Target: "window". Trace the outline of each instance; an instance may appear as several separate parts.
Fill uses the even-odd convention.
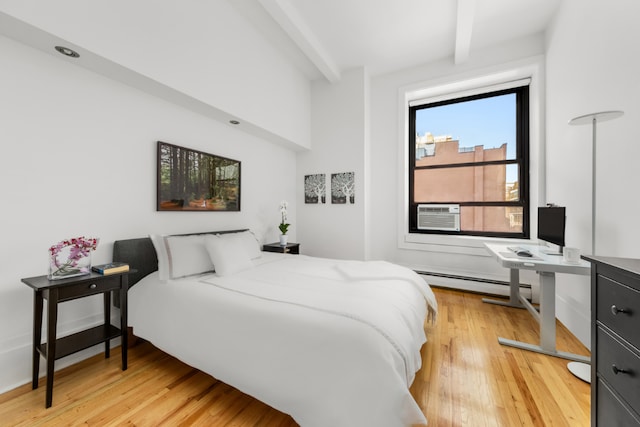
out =
[[[529,144],[529,86],[527,85],[452,99],[409,105],[409,233],[469,235],[500,237],[529,238],[529,166],[528,162]],[[418,224],[418,207],[425,204],[459,205],[459,232],[448,229],[426,229]]]

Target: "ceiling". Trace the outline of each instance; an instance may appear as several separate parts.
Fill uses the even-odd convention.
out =
[[[311,78],[323,77],[332,82],[339,80],[341,71],[355,67],[365,66],[371,75],[383,74],[418,65],[449,58],[457,64],[463,63],[482,49],[520,38],[542,33],[552,20],[561,0],[326,0],[230,0],[233,6],[253,21],[254,26],[297,61]]]
[[[437,61],[449,61],[459,65],[482,53],[483,49],[526,37],[542,34],[551,22],[562,0],[226,0],[225,5],[234,9],[247,20],[252,28],[279,50],[311,80],[323,78],[331,82],[339,81],[342,72],[355,67],[366,67],[370,75],[375,76]],[[66,30],[61,32],[68,35],[64,22],[76,30],[95,26],[95,43],[103,46],[118,37],[99,37],[117,18],[123,29],[135,35],[139,30],[135,23],[148,11],[149,1],[132,6],[126,0],[97,2],[88,10],[80,0],[68,0],[60,7],[54,3],[39,6],[45,16],[59,14],[58,27]],[[46,39],[47,34],[0,11],[0,32],[33,45],[33,38]],[[216,8],[206,8],[206,2],[196,0],[175,6],[165,2],[158,13],[179,10],[182,18],[194,14],[205,15]],[[204,37],[193,40],[193,51],[210,49],[209,39]],[[24,6],[17,2],[10,8],[28,16],[33,10],[32,1]],[[202,30],[202,34],[218,37],[214,25]],[[190,21],[195,26],[203,20],[182,20],[175,18],[176,26]],[[118,13],[129,9],[126,21]],[[40,18],[34,22],[47,22]],[[225,0],[214,0],[220,4]],[[48,51],[50,43],[45,45]]]
[[[60,45],[83,51],[78,65],[225,123],[237,118],[238,112],[220,102],[219,97],[193,96],[194,91],[185,91],[182,85],[188,73],[179,75],[180,88],[149,75],[150,64],[159,63],[169,76],[174,69],[161,62],[168,57],[168,64],[183,66],[183,62],[172,60],[173,56],[164,55],[166,49],[175,49],[191,62],[203,60],[205,65],[215,64],[214,56],[205,54],[221,49],[226,56],[241,55],[225,37],[225,26],[236,25],[233,35],[241,48],[261,37],[300,69],[306,79],[339,82],[344,71],[357,67],[365,67],[371,77],[436,62],[460,65],[486,54],[486,50],[523,38],[542,35],[551,23],[562,0],[208,0],[191,0],[183,2],[148,0],[108,0],[92,2],[90,8],[84,0],[54,2],[0,0],[0,33],[52,55],[60,56],[50,47]],[[301,146],[269,127],[247,118],[244,110],[243,130],[270,141],[296,149]],[[192,33],[198,35],[189,39],[188,50],[176,45],[172,34],[181,34],[175,40],[183,40]],[[211,13],[221,13],[215,20],[210,17]],[[138,55],[142,48],[150,55]],[[240,39],[245,32],[253,37]]]

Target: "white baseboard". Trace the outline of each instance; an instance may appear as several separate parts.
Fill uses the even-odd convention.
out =
[[[510,294],[510,289],[508,283],[500,283],[493,281],[478,280],[471,277],[460,278],[462,277],[446,277],[438,275],[436,276],[425,273],[419,273],[427,283],[435,287],[442,287],[490,295],[503,296],[508,298]],[[532,299],[532,290],[530,286],[521,286],[520,291],[521,295],[530,300]]]

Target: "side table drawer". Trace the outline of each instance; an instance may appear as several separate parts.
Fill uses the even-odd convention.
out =
[[[640,330],[638,326],[640,323],[640,313],[637,307],[640,307],[640,292],[617,282],[605,276],[599,276],[596,294],[596,319],[600,322],[604,324],[616,333],[636,347],[640,348]]]
[[[597,327],[597,336],[598,348],[596,358],[596,365],[598,376],[602,378],[615,389],[622,399],[626,401],[635,411],[640,411],[640,401],[637,399],[640,394],[640,356],[602,328],[603,327]]]
[[[120,289],[120,275],[111,277],[103,278],[98,278],[97,280],[89,281],[75,285],[62,287],[58,291],[58,297],[59,301],[62,301],[90,295],[102,293],[111,290]]]

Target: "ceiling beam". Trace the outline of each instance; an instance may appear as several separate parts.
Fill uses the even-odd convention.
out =
[[[457,5],[456,38],[454,61],[456,65],[463,63],[467,60],[469,56],[474,17],[475,13],[476,0],[458,0]]]
[[[340,70],[301,16],[286,0],[258,0],[261,5],[282,28],[329,82],[333,83],[340,80]]]

